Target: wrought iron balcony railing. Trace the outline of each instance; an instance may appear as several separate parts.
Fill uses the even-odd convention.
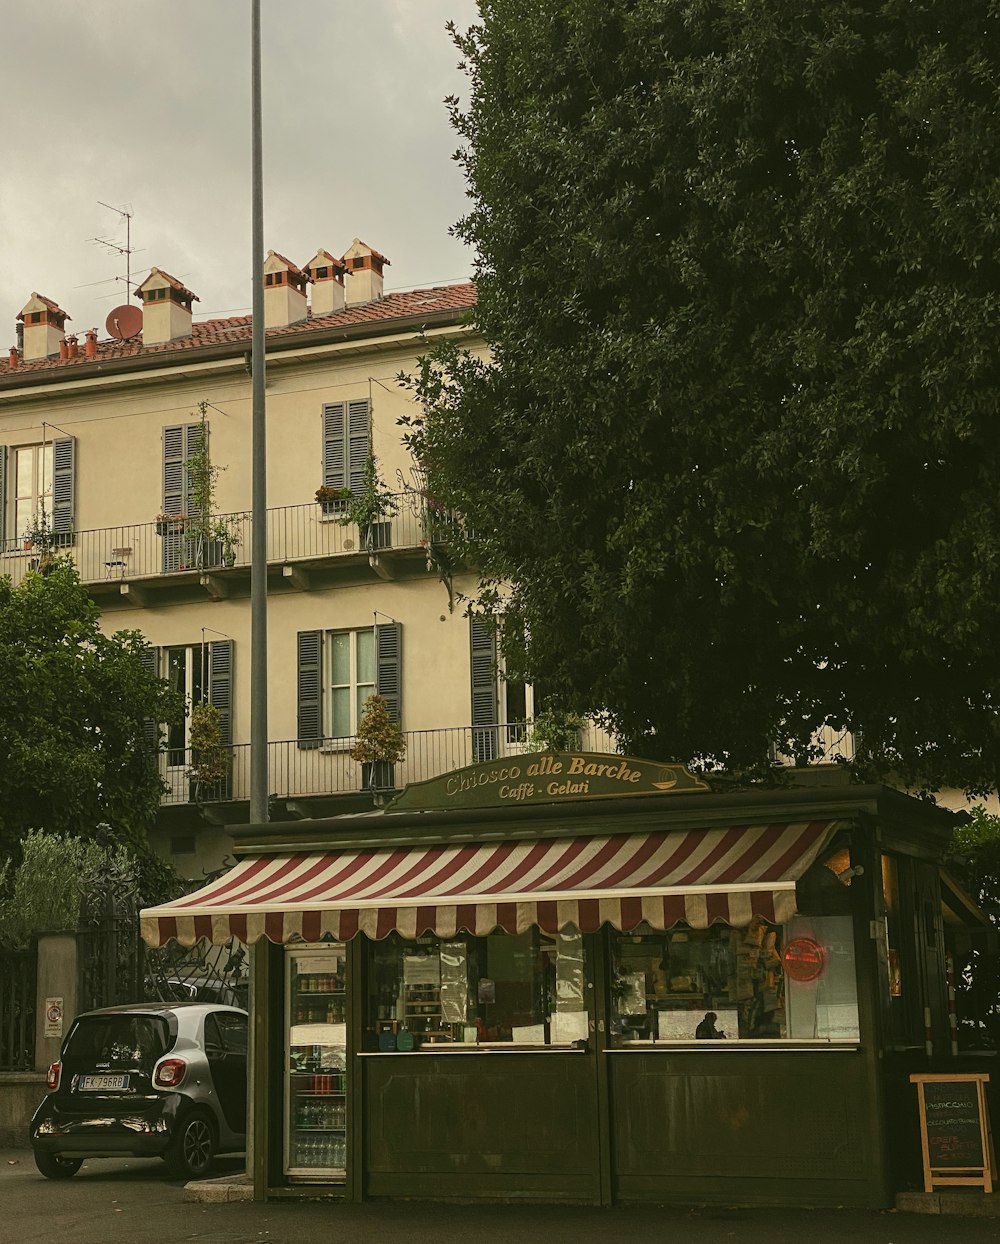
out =
[[[19,538],[0,543],[0,574],[9,574],[17,584],[28,570],[43,569],[49,554],[72,556],[83,583],[146,580],[192,572],[219,573],[250,566],[251,518],[247,512],[213,515],[212,526],[222,536],[207,539],[193,520],[181,518],[77,531],[71,535],[54,535],[43,548]],[[394,496],[397,511],[363,530],[354,524],[343,525],[341,513],[316,503],[270,508],[267,512],[267,559],[273,564],[363,556],[426,548],[430,540],[446,543],[453,519],[428,509],[418,493]]]
[[[319,747],[301,748],[295,740],[272,742],[268,745],[268,791],[275,798],[300,798],[358,792],[370,787],[399,789],[409,783],[425,780],[479,761],[517,756],[529,750],[525,725],[490,725],[404,732],[406,751],[404,760],[374,773],[349,755],[354,738],[331,740]],[[220,783],[200,784],[193,779],[193,759],[190,751],[163,753],[160,771],[169,789],[162,799],[162,804],[204,803],[249,799],[249,743],[232,746],[230,775]],[[580,750],[615,754],[619,750],[612,736],[595,726],[587,725],[580,731]]]

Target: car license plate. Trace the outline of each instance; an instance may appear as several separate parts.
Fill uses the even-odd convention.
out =
[[[129,1085],[129,1075],[81,1075],[78,1082],[78,1088],[82,1091],[109,1091],[127,1089]]]

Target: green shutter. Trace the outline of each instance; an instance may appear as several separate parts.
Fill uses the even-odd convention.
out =
[[[155,763],[160,748],[160,724],[151,718],[143,720],[143,734],[144,742]],[[146,646],[139,654],[140,663],[145,671],[155,677],[159,676],[161,663],[159,647]]]
[[[322,740],[322,631],[307,631],[297,633],[297,708],[298,748],[303,749],[319,748]]]
[[[323,484],[328,487],[339,489],[347,487],[346,446],[345,426],[346,414],[346,403],[323,405]]]
[[[498,754],[498,709],[496,655],[496,633],[494,619],[487,615],[473,615],[470,619],[472,737],[473,762],[493,760]]]
[[[162,514],[167,515],[180,515],[189,513],[187,463],[193,451],[201,443],[202,425],[198,423],[168,426],[162,430]],[[162,572],[167,573],[177,570],[187,559],[187,541],[182,528],[168,528],[162,533]]]
[[[0,552],[5,551],[6,531],[7,489],[8,454],[8,448],[4,445],[0,445]]]
[[[58,543],[64,545],[70,543],[75,524],[75,482],[76,460],[76,437],[57,438],[53,442],[53,495],[52,532],[62,537]]]
[[[370,402],[366,399],[324,405],[322,409],[323,425],[323,485],[338,489],[347,487],[357,492],[363,487],[365,465],[370,449]]]
[[[222,744],[228,751],[232,745],[232,715],[234,642],[230,640],[221,640],[208,643],[208,700],[219,712]],[[219,782],[212,798],[222,799],[231,797],[231,762],[226,778]]]
[[[363,490],[365,465],[370,451],[370,420],[369,401],[365,400],[348,402],[348,424],[347,428],[348,444],[347,450],[348,468],[348,485],[354,493]]]
[[[390,715],[397,724],[401,722],[401,623],[395,622],[376,626],[375,632],[376,680],[376,692],[385,699]]]

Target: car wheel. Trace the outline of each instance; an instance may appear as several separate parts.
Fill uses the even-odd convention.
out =
[[[53,1154],[36,1150],[33,1155],[38,1171],[47,1178],[55,1180],[70,1179],[80,1168],[84,1159],[66,1158]]]
[[[206,1116],[198,1113],[186,1118],[163,1156],[173,1176],[187,1178],[199,1178],[205,1175],[211,1166],[215,1151],[215,1140],[211,1124]]]

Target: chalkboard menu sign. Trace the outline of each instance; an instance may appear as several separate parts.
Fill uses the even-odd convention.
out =
[[[988,1074],[950,1075],[914,1074],[909,1078],[918,1085],[922,1147],[923,1151],[925,1190],[932,1191],[935,1185],[979,1185],[991,1192],[994,1163],[984,1089]]]

